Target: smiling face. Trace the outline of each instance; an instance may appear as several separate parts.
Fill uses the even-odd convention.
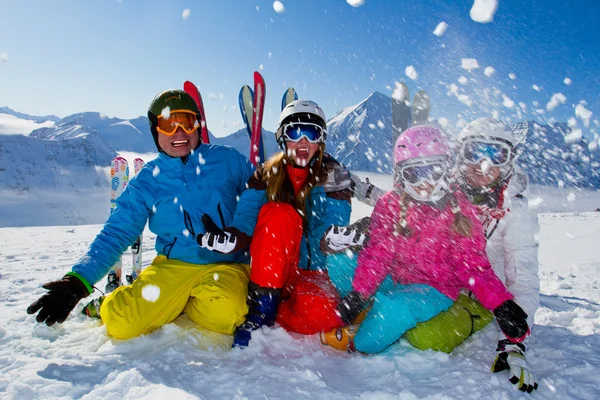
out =
[[[289,158],[293,160],[296,165],[300,167],[304,167],[307,166],[317,152],[319,148],[320,143],[312,143],[308,141],[304,136],[299,142],[286,141],[287,154]]]
[[[159,132],[158,135],[158,143],[162,150],[168,155],[175,158],[185,157],[190,154],[190,152],[198,146],[199,138],[197,129],[190,134],[185,133],[185,132],[180,126],[174,135],[168,136]]]

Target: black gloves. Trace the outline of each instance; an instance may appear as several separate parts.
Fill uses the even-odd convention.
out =
[[[518,343],[512,343],[508,340],[500,340],[497,349],[498,354],[491,368],[492,372],[500,372],[505,370],[509,370],[509,380],[512,384],[517,386],[522,391],[530,393],[539,387],[531,371],[531,369],[525,357],[525,345]]]
[[[344,323],[348,325],[354,323],[359,314],[363,311],[370,302],[370,300],[365,298],[359,293],[355,291],[352,291],[342,299],[338,305],[337,309],[341,318]]]
[[[198,235],[196,239],[197,242],[200,246],[209,250],[224,254],[228,254],[248,247],[250,243],[250,237],[242,232],[234,228],[219,228],[208,214],[204,214],[202,219],[206,232],[204,235]]]
[[[492,311],[497,320],[498,324],[505,335],[511,342],[521,342],[530,332],[527,322],[528,315],[523,311],[523,309],[512,300],[508,300]]]
[[[47,326],[52,326],[55,322],[63,323],[73,309],[81,299],[87,297],[90,293],[84,283],[78,277],[67,275],[58,281],[54,281],[44,284],[43,288],[49,291],[41,297],[27,308],[27,314],[34,314],[40,310],[35,320],[40,323],[45,322]]]

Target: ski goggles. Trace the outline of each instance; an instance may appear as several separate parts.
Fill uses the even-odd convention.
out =
[[[285,141],[298,142],[304,137],[311,143],[320,143],[324,141],[326,130],[322,126],[312,123],[296,122],[294,123],[288,123],[282,127],[282,137]]]
[[[157,131],[165,135],[170,136],[174,135],[179,127],[187,134],[191,135],[198,129],[199,125],[196,114],[192,112],[183,110],[176,110],[178,111],[171,112],[168,118],[163,118],[162,115],[158,115],[157,128],[156,126]]]
[[[497,167],[503,166],[510,162],[513,154],[513,149],[509,144],[497,141],[487,141],[479,139],[481,140],[470,140],[463,143],[460,151],[461,157],[466,163],[473,164],[477,164],[485,159],[488,160],[491,165]]]
[[[406,182],[414,186],[418,186],[425,182],[435,185],[445,177],[447,172],[447,165],[443,162],[438,161],[434,162],[430,162],[422,164],[415,164],[403,166],[400,170],[400,178]]]

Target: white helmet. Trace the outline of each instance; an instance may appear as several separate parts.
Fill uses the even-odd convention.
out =
[[[320,106],[316,102],[308,100],[296,100],[289,103],[282,111],[279,118],[279,123],[276,135],[277,142],[279,143],[282,135],[282,127],[289,122],[303,122],[316,124],[322,127],[326,134],[326,118],[324,113]]]
[[[458,135],[458,143],[462,142],[473,137],[480,137],[500,139],[515,147],[515,137],[513,132],[507,124],[490,117],[483,117],[485,118],[480,118],[473,121],[464,127]]]

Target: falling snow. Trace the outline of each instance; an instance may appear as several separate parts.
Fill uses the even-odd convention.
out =
[[[184,9],[182,13],[182,18],[183,20],[187,20],[189,17],[191,13],[190,9]]]
[[[366,0],[346,0],[349,5],[356,8],[361,6],[364,5],[365,1]]]
[[[551,100],[547,103],[546,108],[549,112],[550,111],[554,110],[557,106],[561,104],[565,104],[567,99],[565,95],[561,93],[554,93],[551,98]]]
[[[285,8],[282,2],[280,1],[274,1],[273,4],[273,8],[276,13],[280,14],[284,12],[285,10]]]
[[[146,300],[150,302],[155,302],[159,299],[160,295],[160,289],[158,286],[151,284],[146,284],[142,289],[142,297]]]
[[[433,32],[433,34],[439,37],[443,36],[446,31],[448,27],[448,24],[445,22],[443,21],[438,24]]]
[[[405,70],[405,74],[412,80],[417,80],[418,76],[418,74],[415,69],[412,65],[408,65]]]
[[[493,67],[489,66],[488,66],[484,69],[484,73],[487,77],[491,77],[494,74],[495,70]]]
[[[479,65],[477,60],[473,58],[463,58],[461,61],[461,68],[466,70],[470,72],[475,69],[479,69]]]
[[[474,0],[473,6],[470,11],[470,16],[473,21],[481,23],[488,23],[492,21],[498,6],[498,0]]]

